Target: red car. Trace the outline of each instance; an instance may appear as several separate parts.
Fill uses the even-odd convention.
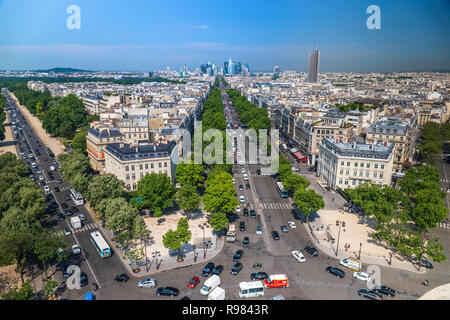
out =
[[[196,276],[195,276],[188,282],[187,286],[191,288],[195,288],[200,282],[199,278]]]

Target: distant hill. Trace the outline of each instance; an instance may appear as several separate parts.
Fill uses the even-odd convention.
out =
[[[51,72],[56,73],[71,73],[88,72],[92,72],[90,71],[78,69],[68,68],[51,68],[53,69],[41,70],[34,70],[34,72],[49,73]]]

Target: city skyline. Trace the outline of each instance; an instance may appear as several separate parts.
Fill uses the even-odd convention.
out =
[[[321,72],[399,72],[425,70],[450,70],[450,60],[448,56],[450,45],[446,32],[450,28],[449,3],[445,1],[426,3],[419,1],[397,1],[393,3],[386,1],[360,1],[356,4],[344,2],[323,1],[318,4],[283,1],[278,5],[265,1],[250,1],[243,3],[232,1],[213,3],[197,1],[187,4],[182,1],[172,1],[170,5],[161,1],[134,1],[132,8],[120,3],[111,5],[103,1],[92,2],[77,0],[81,13],[81,25],[79,30],[70,30],[65,26],[70,14],[65,13],[72,1],[61,1],[51,7],[28,0],[23,0],[21,6],[10,0],[2,0],[0,4],[0,70],[30,70],[60,67],[68,67],[99,71],[106,70],[110,71],[129,70],[137,71],[162,70],[169,66],[176,71],[185,65],[192,70],[207,61],[220,65],[230,57],[237,61],[244,61],[250,65],[252,71],[271,71],[274,65],[279,65],[281,70],[308,71],[308,53],[317,47],[321,54]],[[370,15],[366,11],[371,4],[379,5],[381,12],[381,29],[369,30],[365,24]],[[19,15],[24,17],[19,21],[11,18]]]

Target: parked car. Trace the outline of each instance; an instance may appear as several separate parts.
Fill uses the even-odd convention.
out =
[[[248,181],[248,175],[244,173],[243,175],[243,179],[246,181]]]
[[[240,223],[240,230],[241,232],[245,231],[245,223],[246,222],[242,221]]]
[[[179,291],[177,288],[169,287],[161,287],[157,289],[156,294],[157,295],[164,295],[174,297],[172,296],[177,296],[179,295]]]
[[[74,206],[70,208],[73,213],[75,213],[79,212],[79,209],[76,207]]]
[[[85,274],[82,270],[80,273],[80,286],[84,286],[88,284],[88,279],[86,273]]]
[[[73,214],[72,210],[68,208],[69,209],[64,209],[64,213],[68,216],[71,216]]]
[[[61,213],[58,214],[58,219],[62,221],[63,220],[65,219],[65,215]]]
[[[210,262],[204,267],[204,268],[202,272],[202,276],[205,277],[207,276],[213,271],[214,267],[214,263]]]
[[[248,237],[244,237],[243,242],[242,243],[243,247],[248,247],[249,243],[249,238]]]
[[[222,265],[218,265],[213,269],[212,274],[219,275],[221,274],[224,268]]]
[[[280,225],[280,229],[285,233],[288,233],[288,229],[286,225],[282,225],[281,227]]]
[[[256,214],[255,210],[251,209],[253,210],[250,210],[250,217],[252,218],[256,218],[257,215]]]
[[[129,276],[127,274],[123,273],[120,274],[119,274],[115,277],[115,281],[120,282],[127,282],[129,280]]]
[[[263,280],[268,278],[268,274],[265,272],[256,272],[258,273],[253,273],[250,275],[250,279],[253,280]]]
[[[72,245],[72,253],[75,255],[77,255],[81,253],[81,249],[77,244],[73,244],[75,245]]]
[[[304,262],[306,261],[304,256],[300,251],[296,250],[292,251],[291,252],[292,256],[299,262]]]
[[[361,289],[358,291],[358,295],[369,299],[376,300],[383,300],[383,296],[382,295],[378,293],[373,290],[365,289]]]
[[[60,188],[56,186],[54,189],[55,192],[60,192]]]
[[[143,280],[142,280],[138,282],[138,288],[153,288],[157,286],[157,282],[156,279],[152,278],[148,278]]]
[[[232,262],[237,262],[242,258],[243,252],[242,250],[237,250],[234,255],[232,259],[234,261]]]
[[[318,256],[319,254],[318,250],[316,248],[307,246],[304,250],[313,256]]]
[[[237,208],[236,206],[236,212],[239,213],[240,213],[241,209],[239,205]]]
[[[371,278],[369,274],[364,272],[354,272],[352,276],[352,277],[362,281],[370,282],[371,280]]]
[[[241,192],[244,188],[243,185],[239,185],[239,189]]]
[[[257,227],[256,225],[256,233],[257,235],[261,235],[262,233],[262,227],[258,225]]]
[[[288,224],[292,230],[293,229],[297,227],[296,226],[295,222],[291,221],[288,221]]]
[[[63,209],[67,209],[68,207],[67,203],[63,202],[62,201],[61,206]]]
[[[78,217],[80,220],[81,221],[82,221],[86,220],[86,216],[83,214],[79,214]]]
[[[249,211],[248,208],[244,207],[243,210],[243,214],[244,216],[248,216],[249,215]]]
[[[242,268],[242,263],[237,263],[234,265],[233,266],[230,273],[233,275],[237,275],[240,271]]]
[[[345,276],[345,272],[338,268],[330,267],[330,266],[326,268],[326,272],[330,273],[341,278],[344,278]]]
[[[395,290],[387,286],[381,285],[383,286],[375,286],[373,289],[373,291],[384,294],[385,295],[390,295],[388,296],[394,297],[395,295]]]
[[[69,236],[70,234],[71,236],[72,232],[69,228],[65,228],[64,231],[65,235]]]
[[[280,240],[279,235],[277,231],[272,231],[271,233],[274,240],[279,240],[279,238]]]
[[[241,203],[245,203],[245,197],[244,196],[240,196],[240,201]]]
[[[44,185],[44,192],[50,192],[50,187],[46,185],[45,187]]]
[[[187,286],[190,288],[194,288],[200,283],[200,279],[196,276],[193,277],[188,281]]]
[[[243,173],[243,175],[246,171],[244,167],[242,168],[241,169],[241,173]]]

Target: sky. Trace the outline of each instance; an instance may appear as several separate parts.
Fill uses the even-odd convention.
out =
[[[271,71],[276,64],[283,70],[307,71],[308,52],[316,47],[320,52],[320,72],[386,72],[446,69],[450,71],[450,0],[217,0],[0,0],[0,70],[31,70],[58,67],[68,67],[100,71],[150,71],[170,67],[176,70],[185,65],[192,70],[202,63],[211,62],[221,66],[229,58],[249,65],[251,71]],[[380,29],[368,29],[366,23],[371,14],[365,11],[371,4],[380,7]],[[77,5],[80,9],[80,29],[69,29],[66,23],[71,15],[66,12],[69,5]]]

